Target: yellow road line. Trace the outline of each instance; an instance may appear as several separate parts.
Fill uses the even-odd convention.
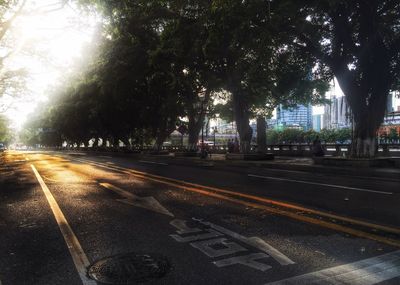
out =
[[[89,260],[84,252],[80,243],[69,224],[55,199],[51,193],[47,186],[33,164],[30,165],[45,195],[56,220],[60,230],[63,236],[81,280],[83,285],[96,285],[97,283],[93,280],[89,279],[87,275],[87,268],[90,264]]]
[[[227,194],[238,197],[246,198],[255,201],[269,204],[294,210],[299,211],[305,212],[328,218],[350,223],[352,224],[366,227],[384,231],[388,233],[400,234],[400,229],[398,228],[386,226],[364,221],[325,212],[290,203],[274,200],[262,197],[249,194],[232,191],[214,187],[207,186],[166,177],[161,176],[117,166],[111,166],[113,167],[103,165],[100,163],[95,163],[88,160],[83,160],[81,161],[92,163],[96,165],[97,164],[103,167],[108,167],[111,169],[116,168],[120,170],[127,171],[131,174],[136,174],[141,175],[147,177],[151,177],[168,181],[179,184],[180,185],[209,190],[214,192]]]
[[[116,166],[112,167],[86,160],[76,159],[76,160],[97,166],[114,170],[118,170],[123,173],[128,174],[141,179],[153,181],[181,189],[190,191],[238,204],[263,210],[304,222],[317,225],[323,227],[342,232],[355,236],[369,239],[384,243],[393,246],[400,247],[400,241],[365,232],[329,222],[305,216],[299,215],[296,213],[259,204],[253,202],[249,202],[230,197],[219,193],[227,194],[239,197],[252,199],[258,202],[264,202],[288,208],[301,210],[313,213],[321,213],[320,216],[328,216],[334,219],[351,221],[355,224],[376,228],[385,229],[391,232],[397,232],[399,229],[374,224],[349,218],[338,216],[299,206],[251,195],[212,187],[204,186],[197,184],[160,176]]]

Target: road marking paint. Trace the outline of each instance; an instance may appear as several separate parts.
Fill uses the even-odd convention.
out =
[[[207,229],[209,230],[204,230],[206,233],[195,235],[183,237],[174,234],[170,235],[173,238],[178,242],[184,243],[185,242],[197,241],[200,240],[213,238],[218,237],[224,235],[212,229]]]
[[[204,225],[210,226],[210,227],[235,239],[254,247],[260,250],[265,252],[271,256],[278,262],[282,265],[294,264],[294,262],[287,257],[276,249],[271,246],[259,237],[252,237],[248,238],[244,236],[234,232],[221,226],[219,226],[210,222],[204,222],[201,220],[193,219]]]
[[[257,260],[273,257],[272,258],[282,265],[287,265],[294,264],[294,262],[274,248],[258,237],[252,237],[248,238],[225,228],[209,222],[206,222],[201,219],[192,218],[193,221],[202,226],[202,230],[198,227],[189,227],[186,221],[177,219],[169,223],[177,229],[176,234],[169,235],[179,242],[189,242],[192,247],[196,248],[209,257],[214,258],[240,253],[247,251],[245,255],[239,256],[227,257],[213,262],[216,267],[224,267],[237,264],[244,265],[261,271],[265,271],[273,267]],[[227,241],[227,236],[239,241],[251,247],[246,248],[234,242]],[[258,249],[265,252],[248,253],[251,248]],[[198,232],[206,232],[201,234]]]
[[[399,182],[400,180],[398,179],[389,178],[385,177],[386,178],[380,177],[369,176],[351,175],[344,173],[340,175],[346,175],[347,177],[354,178],[358,178],[364,180],[369,180],[382,181],[389,182],[387,181],[394,182]],[[309,175],[315,175],[315,173],[304,170],[293,170],[274,168],[263,168],[264,171],[280,172],[295,173]],[[320,176],[327,176],[330,174],[326,173],[317,173],[319,177]]]
[[[286,210],[281,210],[268,206],[245,201],[220,194],[222,193],[242,198],[246,198],[255,201],[282,207],[293,210],[298,210],[326,217],[376,229],[391,233],[400,234],[400,229],[371,223],[320,211],[284,202],[277,201],[265,198],[243,193],[231,191],[213,187],[205,186],[180,180],[170,178],[147,173],[116,166],[111,167],[100,163],[95,163],[91,161],[78,159],[72,159],[77,161],[123,173],[128,174],[141,179],[157,182],[177,188],[216,198],[238,204],[263,210],[304,222],[313,224],[352,235],[373,240],[397,247],[400,247],[400,241],[365,232],[325,221],[300,215]]]
[[[259,178],[264,179],[290,182],[306,184],[322,186],[342,189],[356,191],[367,192],[386,195],[393,195],[393,192],[379,191],[360,188],[344,186],[341,185],[329,184],[314,182],[299,180],[285,178],[281,178],[268,176],[263,176],[251,174],[248,174],[249,177]]]
[[[109,183],[99,183],[101,186],[112,191],[125,198],[125,200],[118,200],[120,201],[127,204],[147,209],[152,211],[170,216],[175,216],[170,212],[158,202],[155,198],[151,196],[147,197],[141,197],[137,196],[132,193],[122,189]]]
[[[258,270],[264,271],[268,270],[272,268],[272,266],[259,262],[255,261],[257,260],[266,258],[270,257],[267,254],[263,253],[254,253],[247,255],[228,258],[212,262],[218,267],[224,267],[233,265],[237,264],[241,264]]]
[[[169,164],[165,163],[157,162],[149,161],[139,160],[139,162],[151,164],[162,165],[166,166]]]
[[[83,285],[96,285],[97,283],[93,280],[89,279],[87,275],[87,268],[91,265],[86,255],[83,250],[81,245],[75,234],[69,224],[55,199],[51,193],[47,186],[33,164],[30,165],[43,191],[52,210],[54,216],[61,232],[63,236],[74,263]]]
[[[199,250],[209,257],[214,258],[221,257],[221,256],[234,254],[240,252],[248,251],[247,249],[234,242],[230,242],[225,238],[217,238],[215,239],[199,241],[198,241],[190,243],[191,246],[198,249]],[[218,245],[221,247],[217,249],[213,248],[217,246]]]
[[[355,284],[362,285],[371,285],[395,278],[400,276],[400,251],[395,251],[390,253],[356,262],[338,266],[290,278],[266,284],[267,285],[303,285],[314,284],[351,285]]]

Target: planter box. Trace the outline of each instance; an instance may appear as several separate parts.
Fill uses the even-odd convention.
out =
[[[176,152],[174,153],[175,157],[197,157],[200,155],[196,152],[192,152],[189,151],[185,152]]]
[[[147,154],[154,155],[165,155],[163,156],[168,155],[171,153],[168,151],[152,151]]]
[[[314,157],[313,160],[316,165],[336,166],[340,166],[363,167],[393,167],[400,168],[400,158],[380,158],[362,159],[364,158],[356,159],[347,158],[333,157]]]
[[[274,155],[270,153],[252,153],[248,154],[234,153],[227,153],[226,156],[226,160],[244,160],[253,161],[268,160],[272,160],[274,159]]]

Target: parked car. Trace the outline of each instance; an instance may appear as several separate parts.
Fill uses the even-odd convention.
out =
[[[0,152],[4,152],[6,148],[5,147],[4,145],[0,143]]]

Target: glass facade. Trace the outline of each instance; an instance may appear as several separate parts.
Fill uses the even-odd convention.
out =
[[[312,105],[298,105],[295,107],[285,108],[280,104],[277,109],[276,118],[276,123],[278,127],[289,128],[297,128],[305,130],[308,130],[312,128]]]

